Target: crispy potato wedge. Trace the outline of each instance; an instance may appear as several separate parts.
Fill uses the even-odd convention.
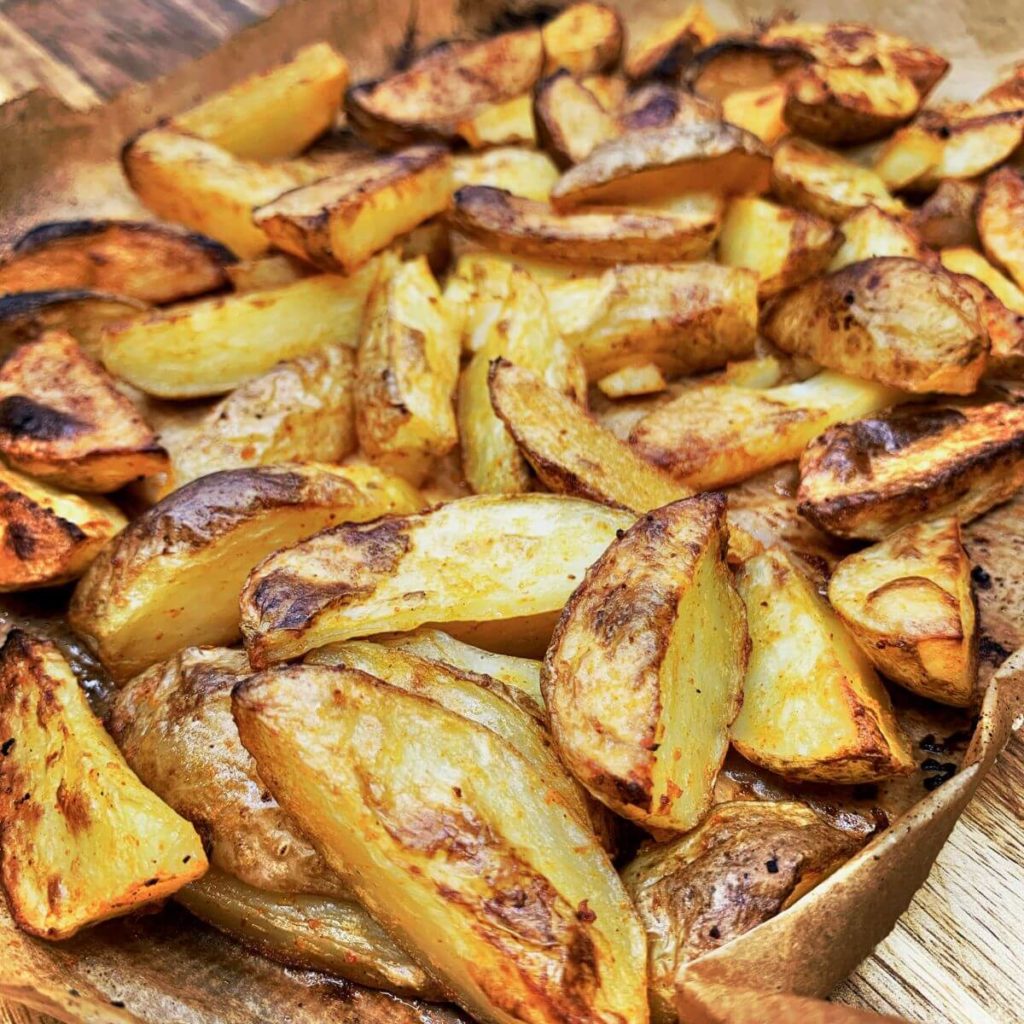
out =
[[[874,171],[851,162],[838,155],[801,139],[785,139],[774,150],[771,174],[771,189],[781,201],[816,214],[834,222],[841,222],[859,209],[873,204],[884,212],[901,217],[906,211],[904,205],[889,193],[883,179]]]
[[[659,368],[653,362],[636,366],[626,366],[597,380],[597,387],[608,398],[615,399],[647,395],[664,391],[667,387],[667,383]]]
[[[798,50],[788,50],[784,47],[765,47],[754,38],[730,36],[713,43],[698,52],[682,71],[682,83],[699,96],[717,103],[723,103],[731,96],[741,91],[761,88],[784,81],[792,71],[808,62],[809,58]]]
[[[452,166],[453,182],[456,189],[468,186],[487,186],[505,190],[528,199],[546,202],[559,175],[558,169],[547,154],[519,147],[498,147],[479,153],[454,155]]]
[[[718,35],[718,30],[699,1],[688,5],[680,15],[659,25],[653,33],[633,44],[624,60],[624,69],[628,77],[635,80],[649,78],[676,79],[695,53],[712,43]]]
[[[563,68],[575,75],[591,75],[613,67],[619,61],[624,39],[624,28],[619,14],[612,7],[586,0],[570,5],[541,28],[545,57],[545,73],[549,74]]]
[[[862,261],[806,283],[778,299],[761,317],[762,334],[785,352],[809,357],[824,366],[915,393],[939,392],[957,394],[972,394],[986,366],[988,339],[975,301],[948,271],[905,258],[883,257]]]
[[[836,271],[855,263],[880,257],[898,257],[923,261],[927,261],[927,252],[917,232],[904,221],[884,212],[874,205],[868,205],[858,210],[842,221],[839,227],[843,241],[827,268],[831,271]]]
[[[600,74],[585,75],[581,80],[583,84],[598,100],[607,112],[616,115],[620,112],[627,94],[627,83],[624,77],[616,74]]]
[[[971,585],[971,563],[963,547],[959,523],[953,517],[909,524],[875,545],[846,557],[835,569],[829,583],[829,601],[867,657],[881,673],[921,696],[955,706],[968,706],[973,702],[977,672],[977,620]]]
[[[556,208],[565,209],[591,202],[624,203],[654,201],[688,192],[713,192],[724,195],[755,194],[768,190],[772,158],[760,140],[742,129],[724,122],[696,121],[674,124],[666,128],[631,133],[598,147],[588,158],[565,172],[552,190],[551,201]]]
[[[742,603],[736,593],[725,558],[728,535],[724,496],[709,494],[678,501],[648,513],[609,546],[605,553],[594,563],[562,612],[543,665],[542,685],[555,743],[565,765],[592,794],[615,812],[648,828],[684,831],[694,827],[709,810],[715,781],[728,748],[728,728],[739,710],[748,646]]]
[[[960,246],[981,247],[975,221],[974,210],[980,187],[975,182],[946,179],[940,183],[936,189],[913,214],[911,224],[925,244],[938,249]]]
[[[941,135],[949,132],[949,127],[942,116],[926,110],[914,123],[895,133],[880,150],[874,163],[874,170],[887,188],[896,191],[914,187],[929,172],[938,166],[942,159],[944,147]]]
[[[773,146],[789,132],[784,116],[788,90],[784,81],[774,81],[765,85],[733,91],[721,101],[722,117],[726,122],[734,124],[755,136],[767,146]]]
[[[66,290],[89,290],[126,296],[148,303],[162,303],[183,299],[219,289],[228,283],[227,268],[236,262],[236,257],[222,245],[209,238],[164,225],[132,221],[98,220],[56,221],[39,225],[17,240],[10,256],[0,264],[0,293]]]
[[[999,165],[1024,143],[1024,109],[978,117],[969,117],[963,121],[955,120],[948,126],[940,123],[934,128],[942,140],[942,151],[939,160],[912,184],[917,188],[932,189],[945,179],[972,179]]]
[[[622,132],[615,118],[606,112],[594,95],[576,78],[563,69],[540,81],[535,88],[533,100],[533,117],[536,127],[537,142],[551,157],[557,166],[564,169],[585,160],[598,146],[617,138]]]
[[[625,99],[617,117],[618,133],[667,127],[674,124],[702,121],[716,122],[721,120],[721,112],[717,105],[664,82],[654,81],[641,86],[631,92]]]
[[[73,494],[0,465],[0,593],[69,582],[81,575],[108,541],[126,526],[127,521],[119,510],[103,497]]]
[[[101,358],[108,371],[156,397],[182,399],[219,395],[241,386],[271,369],[279,360],[299,357],[333,344],[357,345],[364,308],[379,271],[376,263],[371,263],[352,276],[316,275],[276,289],[212,299],[165,309],[103,329],[100,345]]]
[[[521,145],[535,146],[537,141],[533,110],[533,97],[529,92],[514,98],[486,106],[471,117],[459,123],[457,133],[472,149],[482,149],[492,146]]]
[[[407,631],[429,623],[489,622],[543,616],[551,624],[584,572],[615,536],[635,520],[631,514],[562,495],[531,494],[505,497],[486,495],[457,500],[422,514],[396,516],[365,525],[343,525],[270,556],[252,573],[242,593],[242,626],[250,659],[257,667],[292,658],[328,643],[395,630]],[[513,623],[508,623],[509,645],[513,644]]]
[[[109,545],[74,591],[68,619],[119,683],[191,644],[231,644],[239,635],[237,596],[248,573],[266,555],[336,523],[368,520],[383,514],[412,512],[421,505],[417,494],[403,481],[366,466],[336,467],[285,464],[215,473],[188,484],[134,520],[113,545]]]
[[[667,844],[648,844],[624,869],[622,879],[636,906],[649,936],[648,958],[652,1024],[674,1024],[678,1019],[675,1007],[676,973],[682,964],[723,945],[787,908],[827,877],[863,845],[864,841],[829,825],[803,803],[739,801],[719,804],[694,831]]]
[[[1013,168],[1003,168],[988,177],[979,197],[977,207],[977,220],[978,230],[985,253],[992,262],[1006,271],[1020,288],[1024,288],[1024,243],[1020,234],[1024,226],[1024,178]]]
[[[0,869],[14,921],[26,932],[46,939],[66,939],[85,927],[163,899],[207,871],[207,860],[197,831],[138,781],[91,710],[70,666],[55,645],[14,629],[0,650],[0,733],[6,753],[0,767],[0,814],[4,823],[0,839]]]
[[[235,292],[240,293],[263,291],[291,284],[303,278],[315,274],[315,269],[303,261],[283,253],[272,253],[249,260],[240,261],[227,269],[227,275]]]
[[[297,155],[334,124],[349,77],[347,62],[326,43],[317,43],[299,50],[290,60],[267,71],[247,78],[171,119],[167,127],[214,144],[239,158],[255,160],[270,160]]]
[[[1024,314],[1024,292],[975,250],[967,246],[943,248],[939,254],[943,267],[956,274],[968,274],[985,284],[1002,303],[1015,312]]]
[[[0,453],[15,470],[70,488],[88,492],[115,491],[134,478],[166,471],[169,457],[130,400],[123,395],[103,369],[84,354],[70,334],[53,331],[16,349],[0,366]]]
[[[415,693],[409,693],[356,670],[308,665],[282,668],[256,676],[236,690],[234,708],[242,736],[270,790],[351,883],[362,904],[408,947],[476,1019],[496,1024],[525,1019],[545,1024],[572,1019],[647,1021],[644,935],[618,878],[589,828],[581,825],[541,773],[508,742],[489,729]]]
[[[449,207],[452,187],[450,155],[440,147],[422,146],[389,155],[287,193],[253,211],[253,221],[277,247],[329,271],[338,269],[350,275],[397,238]]]
[[[741,197],[730,200],[718,239],[718,258],[725,266],[749,268],[758,275],[758,297],[764,299],[794,286],[823,271],[842,241],[842,236],[828,221],[813,214],[784,207],[756,197]]]
[[[743,757],[791,780],[859,784],[910,773],[915,769],[914,754],[897,721],[887,692],[870,664],[826,602],[781,548],[774,547],[742,564],[736,584],[745,604],[752,648],[743,691],[743,706],[732,727],[732,743]]]
[[[466,186],[456,191],[450,224],[458,231],[496,251],[532,258],[578,262],[582,253],[593,264],[651,263],[698,259],[707,255],[718,233],[723,205],[721,198],[711,193],[697,193],[679,199],[667,210],[603,206],[576,209],[561,214],[547,205],[486,186]]]
[[[965,524],[1013,495],[1024,482],[1024,408],[1006,403],[993,403],[976,407],[952,408],[909,408],[831,428],[809,446],[801,460],[801,480],[797,496],[801,513],[819,528],[837,536],[879,540],[895,530],[919,519],[954,514]]]
[[[804,381],[763,389],[729,385],[710,385],[689,390],[641,419],[633,429],[629,441],[641,457],[696,491],[714,490],[748,478],[775,465],[798,459],[806,446],[826,428],[842,420],[857,419],[896,403],[904,395],[884,386],[826,370]]]

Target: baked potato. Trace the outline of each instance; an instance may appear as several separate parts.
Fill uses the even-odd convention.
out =
[[[721,104],[723,120],[736,125],[755,136],[767,146],[772,147],[789,132],[784,117],[788,89],[784,81],[773,81],[762,86],[737,90],[724,98]]]
[[[976,182],[947,179],[942,181],[913,214],[911,223],[921,240],[927,245],[937,249],[965,246],[980,247],[974,212],[980,186]]]
[[[648,395],[666,391],[667,383],[661,371],[656,364],[646,363],[635,366],[627,366],[604,376],[596,381],[596,386],[607,398],[617,399]]]
[[[700,121],[722,121],[721,113],[717,105],[665,82],[653,81],[639,87],[627,95],[617,116],[618,134],[634,131],[668,127],[673,124]]]
[[[689,4],[680,15],[658,25],[654,31],[631,45],[624,61],[624,69],[628,77],[635,80],[650,78],[676,79],[695,53],[712,43],[718,35],[718,30],[698,0]]]
[[[943,156],[943,135],[951,131],[945,119],[939,112],[929,110],[923,112],[915,122],[895,133],[879,151],[874,162],[874,171],[888,189],[895,191],[916,187],[925,175],[937,168]]]
[[[527,199],[546,202],[559,176],[557,167],[546,153],[515,146],[489,148],[481,153],[459,153],[454,155],[452,162],[453,185],[456,190],[469,186],[485,186],[504,190]]]
[[[616,119],[606,112],[597,99],[579,80],[563,69],[540,81],[535,88],[533,98],[533,119],[536,126],[537,142],[551,157],[557,166],[564,169],[584,160],[600,145],[618,137],[622,133]]]
[[[884,212],[874,205],[869,205],[858,210],[842,221],[839,226],[843,240],[828,266],[829,271],[835,271],[859,262],[880,257],[897,257],[928,262],[928,254],[918,234],[907,222]]]
[[[521,145],[533,146],[538,142],[533,110],[533,99],[531,93],[527,92],[510,99],[487,105],[469,117],[459,122],[455,131],[472,149],[483,149],[490,146]]]
[[[275,252],[233,264],[226,272],[234,291],[240,294],[257,291],[264,291],[284,286],[316,273],[315,268],[295,257]]]
[[[989,259],[1008,273],[1018,287],[1024,288],[1024,246],[1020,234],[1024,220],[1024,180],[1015,169],[1007,167],[995,172],[986,179],[977,203],[977,225],[983,248]]]
[[[563,68],[575,75],[590,75],[611,68],[618,62],[624,39],[624,28],[618,12],[605,4],[584,0],[570,5],[541,27],[541,32],[545,55],[545,73],[551,73]]]

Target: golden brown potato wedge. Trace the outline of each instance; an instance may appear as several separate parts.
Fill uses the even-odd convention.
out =
[[[694,827],[708,811],[716,778],[728,748],[728,730],[739,709],[748,645],[742,602],[737,595],[725,559],[728,535],[725,498],[707,494],[672,503],[647,514],[615,541],[591,567],[563,611],[544,662],[542,685],[556,746],[566,766],[593,795],[617,813],[650,828],[684,831]]]
[[[598,100],[606,111],[611,114],[616,115],[620,112],[627,94],[627,83],[624,77],[612,73],[585,75],[581,80],[583,84]]]
[[[180,399],[219,395],[241,386],[271,369],[280,360],[300,357],[332,344],[357,345],[364,307],[379,270],[375,261],[350,277],[320,274],[276,289],[212,299],[166,309],[104,328],[100,343],[101,358],[108,371],[156,397]]]
[[[563,495],[530,494],[514,496],[477,496],[454,501],[423,514],[395,516],[364,525],[344,525],[270,556],[251,575],[242,593],[242,627],[252,664],[262,666],[295,657],[332,642],[396,630],[407,631],[428,623],[502,622],[508,626],[508,644],[514,645],[514,619],[542,616],[550,626],[584,572],[616,535],[635,521],[631,514]]]
[[[809,58],[802,52],[780,46],[764,46],[754,38],[730,36],[713,43],[696,54],[683,70],[682,81],[697,95],[711,101],[724,104],[727,99],[739,92],[784,83],[790,73],[808,62]]]
[[[717,122],[723,118],[717,105],[666,83],[655,81],[641,86],[630,93],[625,99],[617,116],[618,133],[667,127],[674,124],[702,121]]]
[[[624,30],[619,14],[611,7],[588,0],[570,5],[541,28],[545,56],[545,73],[551,73],[563,68],[575,75],[589,75],[604,71],[617,63],[623,46]]]
[[[842,420],[857,419],[896,403],[903,394],[881,385],[825,370],[805,381],[763,389],[729,385],[709,385],[689,390],[640,420],[630,434],[630,444],[646,460],[696,491],[714,490],[745,479],[778,464],[798,459],[806,446],[826,428]]]
[[[874,163],[874,170],[888,188],[897,191],[916,186],[924,175],[938,166],[943,156],[943,136],[950,130],[945,118],[936,112],[927,110],[912,124],[898,131],[881,149]]]
[[[588,158],[565,172],[552,190],[551,201],[558,208],[567,209],[587,202],[630,203],[654,201],[688,192],[713,192],[724,195],[757,194],[767,190],[771,171],[771,157],[764,145],[754,136],[740,128],[720,121],[697,121],[674,124],[666,128],[631,133],[598,147]]]
[[[0,453],[14,469],[68,488],[89,492],[112,492],[135,478],[165,472],[169,457],[130,400],[123,395],[102,368],[85,355],[70,334],[53,331],[16,349],[0,366]]]
[[[519,147],[497,147],[480,153],[455,154],[452,165],[453,181],[456,190],[465,186],[488,186],[506,190],[515,195],[538,201],[547,201],[559,175],[558,169],[547,154]]]
[[[954,408],[909,408],[831,428],[809,446],[801,460],[801,481],[797,496],[801,513],[820,528],[838,536],[878,540],[901,527],[925,517],[955,515],[965,524],[1008,498],[1024,483],[1024,408],[1003,402],[974,407]]]
[[[914,754],[896,719],[888,694],[872,667],[829,606],[781,548],[775,547],[743,563],[736,583],[745,604],[752,648],[743,691],[743,706],[732,727],[732,743],[743,757],[789,779],[814,782],[867,783],[914,771]]]
[[[534,120],[532,95],[528,92],[499,103],[489,104],[470,117],[458,123],[456,132],[471,148],[482,149],[490,146],[521,145],[534,146],[538,140]]]
[[[962,121],[954,120],[944,132],[942,124],[936,130],[942,140],[942,152],[939,160],[914,182],[914,186],[926,189],[935,188],[940,181],[948,179],[972,179],[999,165],[1024,143],[1024,110],[1014,110],[981,117],[969,117]]]
[[[809,357],[824,366],[916,393],[938,392],[967,395],[974,391],[986,365],[988,339],[975,301],[948,271],[906,258],[883,257],[862,261],[806,283],[776,300],[762,315],[761,328],[765,336],[786,353]]]
[[[1006,271],[1020,288],[1024,288],[1024,240],[1021,233],[1024,228],[1024,178],[1013,168],[1003,168],[988,177],[979,198],[977,208],[977,226],[984,250],[991,261]]]
[[[214,473],[183,487],[134,520],[114,545],[109,545],[73,593],[68,619],[119,683],[190,644],[230,644],[239,636],[238,595],[249,570],[270,553],[336,523],[367,520],[386,513],[408,513],[421,506],[418,496],[405,482],[366,466],[337,467],[286,464]]]
[[[633,44],[624,60],[625,73],[632,79],[657,78],[676,79],[695,53],[712,43],[719,33],[700,2],[694,2],[689,4],[679,16],[662,23],[649,35]]]
[[[597,387],[607,398],[614,399],[640,396],[662,392],[667,388],[667,383],[659,368],[653,362],[636,366],[624,367],[597,380]]]
[[[834,570],[827,589],[830,602],[863,652],[881,673],[921,696],[956,706],[968,706],[973,702],[977,671],[977,621],[971,586],[971,563],[963,547],[959,522],[949,517],[909,524],[879,543],[846,557]]]
[[[741,89],[731,93],[722,100],[722,119],[754,135],[767,146],[773,146],[789,132],[784,117],[788,89],[784,81],[775,81],[763,86]]]
[[[830,825],[801,802],[760,802],[746,800],[718,804],[696,830],[667,844],[648,844],[624,869],[622,877],[648,933],[649,986],[653,1024],[674,1024],[678,1018],[675,1008],[676,975],[680,965],[725,944],[787,908],[831,874],[865,842]]]
[[[911,222],[924,244],[939,249],[962,246],[981,247],[975,221],[974,210],[980,187],[974,182],[948,179],[941,182],[936,189],[914,213]]]
[[[409,948],[476,1019],[494,1024],[517,1020],[559,1024],[569,1018],[647,1023],[644,936],[622,885],[589,828],[581,825],[532,764],[496,733],[430,700],[355,670],[308,665],[281,668],[255,676],[235,691],[234,708],[242,736],[270,790],[351,883],[363,905]]]
[[[842,235],[827,221],[813,214],[784,207],[756,197],[741,197],[730,200],[718,239],[718,258],[725,266],[749,268],[759,276],[758,297],[764,299],[794,286],[823,271],[842,241]]]
[[[240,293],[263,291],[288,285],[315,273],[315,269],[303,261],[283,253],[273,253],[236,263],[227,269],[227,275],[235,292]]]
[[[197,831],[138,781],[92,711],[74,673],[55,645],[14,629],[0,651],[0,727],[5,755],[0,766],[0,811],[4,824],[0,840],[3,882],[14,919],[23,930],[45,939],[66,939],[84,927],[163,899],[207,871],[207,860]]]
[[[594,95],[578,80],[565,70],[561,70],[539,82],[534,91],[533,112],[538,144],[548,153],[559,168],[567,168],[585,159],[600,145],[618,137],[622,133],[616,119],[606,112]]]
[[[839,226],[843,241],[827,268],[831,271],[836,271],[855,263],[879,257],[899,257],[921,261],[927,259],[927,251],[916,231],[910,225],[870,204],[858,210],[842,221]]]
[[[26,476],[0,465],[0,593],[69,582],[81,575],[108,541],[126,526],[127,520],[112,503],[100,497],[78,495]]]

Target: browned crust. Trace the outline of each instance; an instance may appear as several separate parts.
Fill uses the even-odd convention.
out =
[[[590,154],[581,150],[571,131],[572,125],[564,123],[560,104],[567,102],[590,107],[592,117],[606,124],[610,137],[618,132],[615,122],[589,90],[564,68],[542,79],[534,86],[533,111],[538,146],[549,154],[556,165],[564,171]],[[568,96],[560,95],[569,92]]]
[[[811,57],[797,47],[775,46],[766,46],[753,37],[731,37],[716,41],[696,54],[683,70],[682,79],[684,85],[697,95],[706,99],[719,101],[731,92],[739,89],[766,85],[790,71],[807,63]],[[722,71],[717,65],[735,61],[736,57],[758,59],[764,62],[763,76],[745,83],[736,83],[730,78],[725,86],[716,86],[711,79]]]

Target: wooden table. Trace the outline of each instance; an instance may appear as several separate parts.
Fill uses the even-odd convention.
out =
[[[1024,1019],[1017,988],[1024,973],[1024,742],[1016,738],[951,837],[928,881],[893,933],[836,993],[837,999],[931,1024],[1010,1024]],[[0,102],[42,85],[78,108],[98,103],[135,81],[169,72],[187,60],[214,48],[218,41],[276,8],[281,0],[8,0],[0,5]],[[17,1007],[0,1005],[0,1023],[37,1024],[50,1020]]]

